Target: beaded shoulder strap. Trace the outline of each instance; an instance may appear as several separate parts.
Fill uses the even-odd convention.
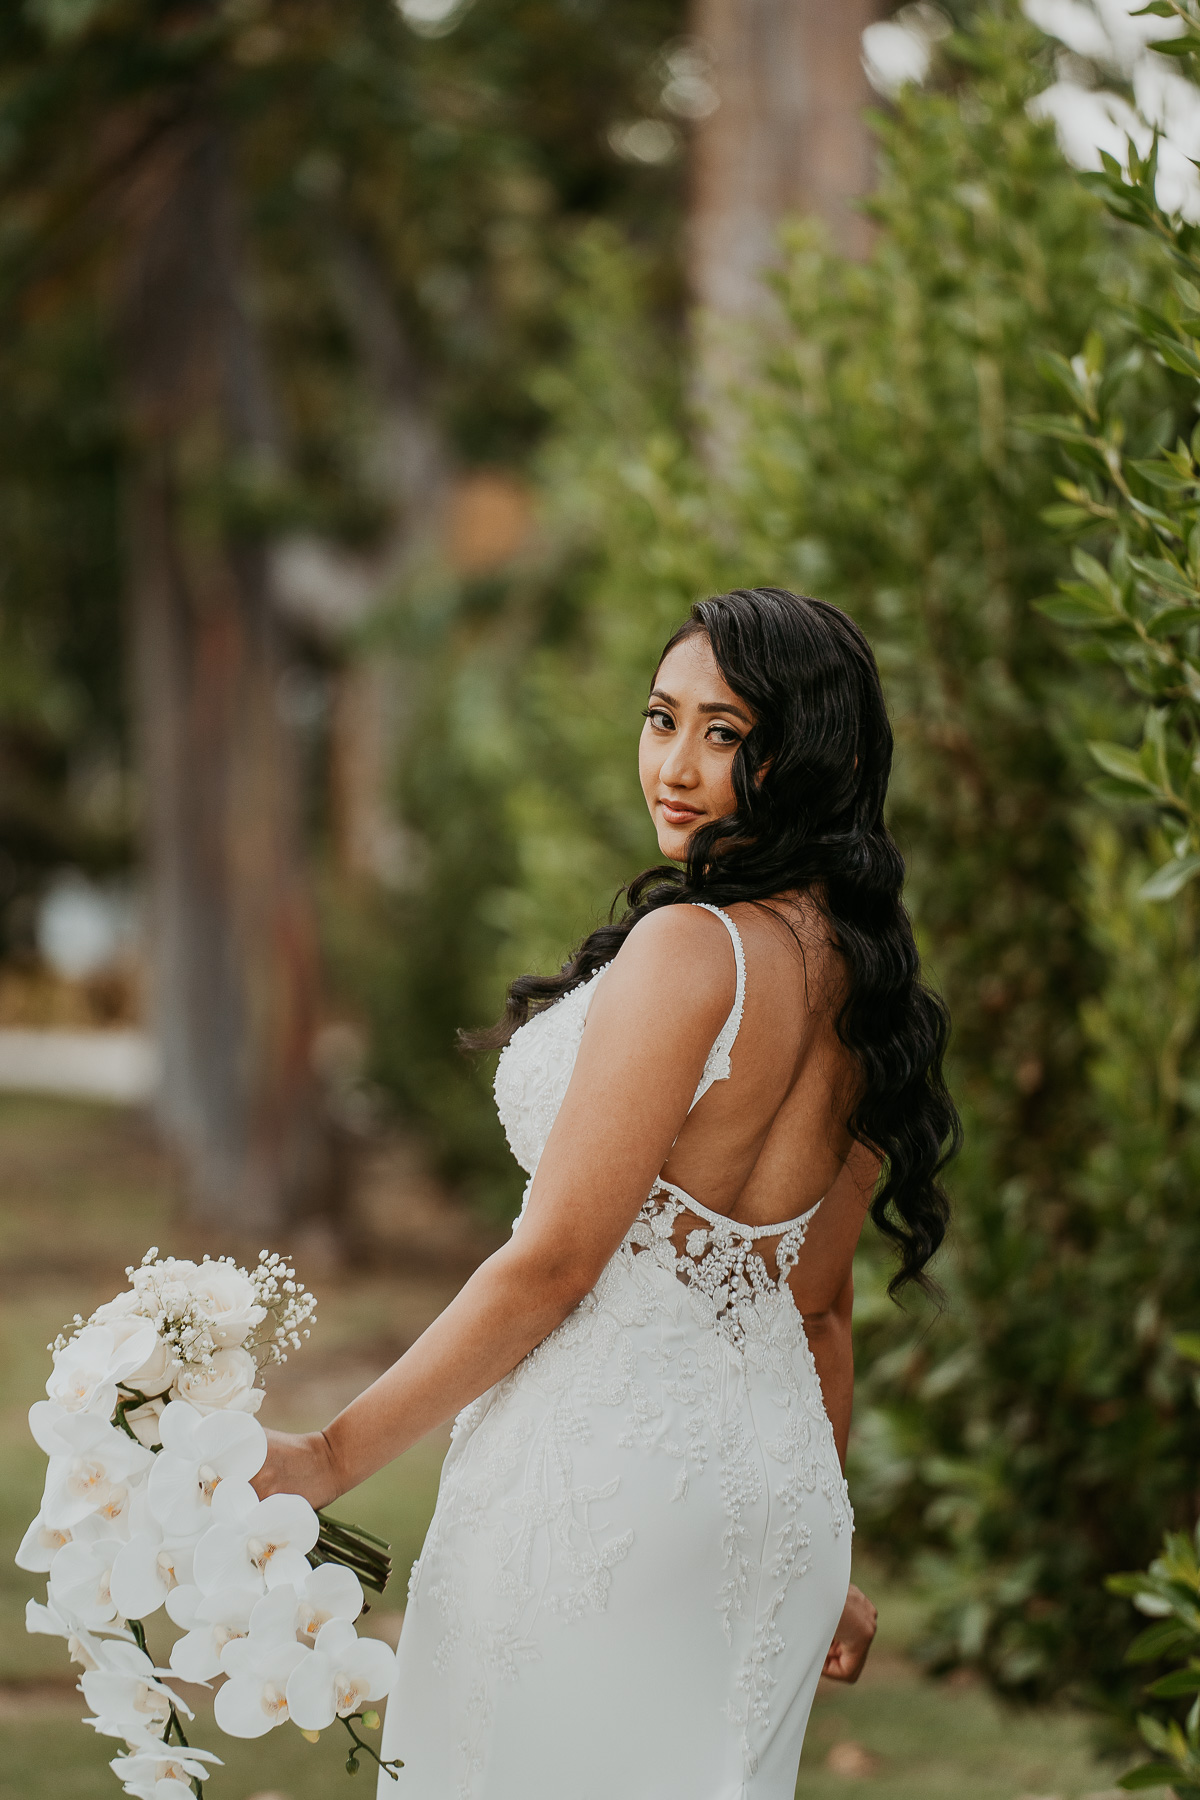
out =
[[[721,919],[729,933],[735,955],[736,975],[735,996],[733,1006],[709,1053],[701,1079],[691,1104],[692,1109],[716,1080],[728,1079],[731,1073],[731,1051],[739,1031],[744,1009],[745,987],[745,961],[743,945],[736,924],[724,910],[714,904],[703,902],[689,902]]]

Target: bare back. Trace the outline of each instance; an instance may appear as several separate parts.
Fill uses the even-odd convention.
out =
[[[726,910],[740,937],[745,966],[742,1009],[727,1080],[715,1081],[688,1115],[662,1169],[662,1177],[713,1211],[750,1226],[769,1227],[821,1207],[808,1227],[804,1253],[788,1281],[800,1312],[824,1312],[846,1284],[879,1162],[855,1142],[845,1124],[856,1092],[857,1070],[835,1027],[845,992],[845,966],[818,908],[807,897],[783,897],[766,905],[740,904]],[[731,995],[736,981],[734,944],[715,922],[704,950],[727,964]],[[674,1236],[682,1243],[699,1216],[684,1212],[676,1224]]]

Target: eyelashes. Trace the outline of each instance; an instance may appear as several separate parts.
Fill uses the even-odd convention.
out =
[[[719,733],[723,735],[710,739],[719,747],[725,749],[736,749],[744,740],[733,728],[714,722],[708,726],[705,735],[707,739],[713,733]],[[652,706],[641,710],[642,718],[650,721],[661,720],[666,721],[666,728],[675,729],[677,723],[665,708]]]

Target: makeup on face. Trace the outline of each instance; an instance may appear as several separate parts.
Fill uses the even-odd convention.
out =
[[[647,706],[639,753],[640,773],[644,795],[658,834],[660,850],[673,860],[685,861],[688,841],[698,826],[730,815],[736,808],[732,779],[733,756],[754,722],[749,710],[724,681],[706,636],[700,633],[677,644],[659,666]]]

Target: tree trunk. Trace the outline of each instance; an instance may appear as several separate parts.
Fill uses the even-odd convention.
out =
[[[252,515],[253,495],[273,469],[274,432],[263,359],[244,301],[244,277],[229,149],[220,127],[201,115],[178,126],[143,167],[129,199],[131,243],[123,300],[122,345],[134,442],[128,520],[134,669],[150,879],[153,1007],[162,1060],[160,1115],[167,1137],[181,1156],[194,1216],[258,1235],[320,1208],[333,1173],[329,1138],[311,1059],[318,1004],[318,953],[301,852],[298,758],[277,704],[285,650],[272,598],[266,545]]]
[[[702,397],[710,407],[739,377],[745,364],[747,328],[769,316],[770,296],[763,277],[778,258],[777,228],[789,216],[814,215],[826,222],[836,248],[850,256],[865,256],[870,240],[869,224],[851,204],[873,184],[873,144],[862,114],[873,98],[861,61],[861,32],[887,8],[870,0],[693,0],[692,31],[707,55],[717,105],[694,128],[688,274],[700,315],[697,376]]]

